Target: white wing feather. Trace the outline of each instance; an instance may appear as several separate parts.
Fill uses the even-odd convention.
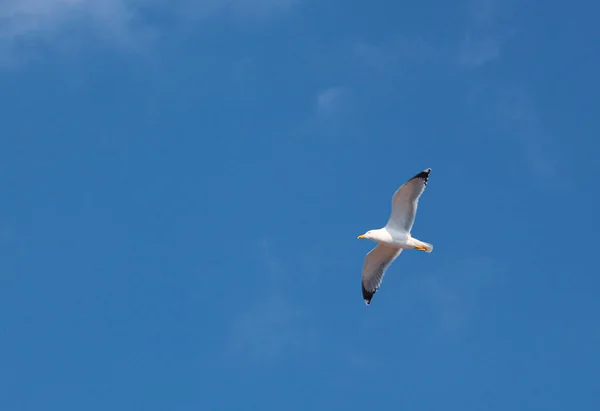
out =
[[[418,202],[421,195],[425,189],[431,169],[429,168],[411,178],[396,191],[392,199],[392,209],[390,217],[385,228],[397,232],[401,232],[410,233],[413,226],[418,206]]]
[[[379,288],[386,270],[399,255],[402,251],[402,248],[398,248],[383,244],[380,243],[375,247],[366,255],[362,271],[362,290],[363,298],[366,304],[369,305],[372,298]]]

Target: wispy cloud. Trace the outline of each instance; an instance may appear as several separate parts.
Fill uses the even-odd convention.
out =
[[[378,44],[359,42],[354,47],[354,54],[373,75],[368,81],[379,82],[385,87],[390,79],[395,79],[403,75],[407,68],[424,65],[443,71],[453,70],[457,67],[462,68],[467,76],[474,70],[481,70],[501,58],[509,40],[518,35],[519,30],[514,23],[515,3],[510,0],[467,0],[462,6],[465,24],[447,39],[432,39],[410,33],[392,36]],[[466,109],[488,116],[496,131],[501,130],[501,140],[498,144],[510,144],[523,155],[524,161],[532,173],[542,180],[559,177],[557,172],[559,157],[556,152],[556,143],[535,100],[534,94],[517,85],[515,81],[505,81],[499,84],[497,80],[485,76],[464,77],[469,87]]]
[[[433,330],[436,337],[441,334],[445,338],[454,337],[460,339],[463,330],[468,326],[472,315],[476,310],[479,297],[482,290],[497,280],[497,264],[493,264],[488,258],[469,258],[458,264],[456,269],[443,275],[439,273],[432,275],[425,274],[419,278],[417,285],[419,291],[418,294],[423,296],[425,302],[432,308],[433,320],[432,324],[437,324]]]
[[[388,72],[395,73],[408,66],[417,66],[421,64],[434,64],[442,68],[460,66],[466,68],[479,68],[500,58],[503,47],[517,32],[512,22],[513,12],[510,1],[496,0],[469,0],[461,6],[465,22],[452,35],[442,38],[433,38],[422,33],[411,33],[399,32],[377,44],[361,41],[357,42],[354,46],[353,54],[370,69],[378,73]]]
[[[218,14],[225,14],[246,22],[262,22],[268,18],[286,13],[299,4],[301,0],[205,0],[201,1],[187,0],[180,0],[182,4],[180,10],[184,12],[185,19],[199,19]]]
[[[313,95],[304,118],[288,132],[288,138],[300,140],[313,139],[322,144],[329,144],[342,138],[346,140],[357,137],[360,133],[360,124],[357,124],[359,118],[354,115],[357,109],[357,103],[356,96],[352,89],[344,85],[332,85],[332,86],[317,90]]]
[[[478,96],[472,95],[473,101],[478,107],[477,111],[486,106],[490,107],[492,119],[497,127],[501,130],[506,141],[515,145],[522,154],[525,162],[533,174],[544,180],[557,178],[557,158],[554,148],[554,138],[545,123],[533,93],[513,82],[493,83],[474,80],[471,86],[478,90]],[[502,48],[506,46],[506,42],[517,34],[518,30],[513,26],[512,19],[514,10],[512,1],[490,0],[470,0],[467,9],[468,23],[465,36],[459,48],[459,63],[465,67],[479,68],[501,57]]]
[[[237,361],[247,361],[265,364],[272,364],[287,359],[290,355],[305,354],[314,346],[317,334],[311,327],[310,320],[307,312],[297,305],[290,301],[288,296],[282,295],[270,291],[265,295],[248,307],[234,320],[228,337],[227,354]]]
[[[343,103],[343,99],[346,92],[346,88],[339,86],[335,87],[331,87],[321,91],[317,94],[316,101],[316,106],[317,112],[320,117],[324,117],[328,118],[336,114],[340,109]]]
[[[461,65],[472,67],[479,67],[491,62],[499,58],[501,54],[501,50],[505,42],[511,38],[516,32],[510,23],[511,9],[510,2],[497,0],[470,0],[467,4],[466,10],[467,18],[467,23],[466,30],[458,47],[458,60]]]
[[[270,241],[263,240],[257,246],[264,270],[264,280],[261,289],[232,322],[226,345],[226,356],[238,363],[243,362],[248,363],[273,364],[299,354],[306,354],[314,349],[319,338],[319,332],[314,321],[315,317],[308,305],[296,300],[289,290],[287,284],[290,278],[290,270],[289,263],[278,257]]]
[[[115,47],[144,54],[152,44],[173,29],[173,23],[190,27],[200,18],[215,17],[222,15],[233,15],[237,20],[263,21],[268,17],[287,11],[297,4],[299,0],[204,0],[200,1],[188,0],[0,0],[0,56],[6,65],[8,59],[21,57],[34,47],[51,48],[71,47],[73,43],[90,37]]]
[[[534,173],[542,180],[546,180],[559,178],[557,150],[555,148],[555,138],[545,124],[541,115],[534,95],[520,87],[504,87],[499,93],[495,109],[498,121],[503,129],[507,131],[507,135],[512,136],[515,143],[520,146],[526,163]]]
[[[437,43],[431,40],[427,40],[422,35],[408,34],[397,34],[381,42],[376,44],[363,41],[358,41],[354,46],[352,51],[355,57],[367,68],[373,71],[379,75],[387,73],[395,75],[411,66],[418,66],[422,64],[443,64],[447,65],[450,61],[451,53],[451,49],[448,44]]]
[[[0,4],[0,37],[5,41],[17,40],[27,37],[47,37],[75,29],[90,28],[100,30],[102,36],[110,37],[126,35],[136,23],[144,7],[158,3],[151,0],[13,0],[3,0]]]
[[[465,37],[460,46],[458,59],[460,64],[467,66],[479,67],[496,59],[500,56],[501,37],[490,36],[480,37],[469,32]]]
[[[88,40],[94,40],[120,50],[144,54],[152,48],[147,47],[157,39],[160,33],[151,23],[149,17],[152,11],[159,8],[162,0],[0,0],[0,62],[4,65],[20,63],[29,58],[34,58],[48,50],[77,50],[90,46]]]
[[[311,366],[311,360],[318,364],[321,358],[327,357],[329,361],[338,361],[340,365],[349,369],[367,372],[373,371],[382,365],[381,358],[356,340],[354,324],[349,334],[345,336],[342,328],[332,332],[327,325],[333,320],[334,311],[320,300],[324,295],[319,292],[336,293],[332,290],[323,290],[324,276],[336,272],[335,263],[328,260],[321,247],[284,254],[277,249],[274,242],[265,239],[257,244],[256,250],[261,262],[264,274],[258,291],[254,288],[248,291],[254,294],[246,301],[242,302],[243,306],[232,320],[225,342],[225,354],[226,362],[235,366],[276,366],[283,363],[287,364],[301,359],[303,365]],[[356,311],[365,310],[359,296],[356,302]]]

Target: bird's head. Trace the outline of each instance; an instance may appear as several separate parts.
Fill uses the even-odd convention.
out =
[[[373,230],[370,230],[365,233],[361,235],[358,236],[358,239],[372,239],[373,237]]]

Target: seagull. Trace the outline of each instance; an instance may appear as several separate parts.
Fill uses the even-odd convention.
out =
[[[427,184],[431,168],[427,168],[410,179],[399,188],[393,196],[391,214],[385,227],[368,231],[357,239],[369,239],[378,243],[366,256],[364,262],[362,270],[362,293],[366,306],[370,305],[372,298],[381,285],[384,274],[389,267],[401,253],[403,249],[413,249],[430,253],[433,249],[433,245],[419,240],[411,236],[411,232],[414,222],[419,199]]]

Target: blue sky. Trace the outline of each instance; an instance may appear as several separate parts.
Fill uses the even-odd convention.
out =
[[[525,2],[490,0],[442,2],[271,0],[208,1],[112,0],[1,0],[0,5],[0,306],[0,407],[3,411],[46,410],[354,410],[377,409],[430,410],[596,410],[600,408],[600,282],[595,256],[597,217],[598,106],[600,59],[594,48],[600,41],[598,2]],[[387,222],[392,194],[405,180],[428,166],[433,171],[420,203],[413,235],[434,245],[434,253],[404,252],[390,268],[370,307],[361,298],[360,273],[364,257],[374,244],[355,237]]]

